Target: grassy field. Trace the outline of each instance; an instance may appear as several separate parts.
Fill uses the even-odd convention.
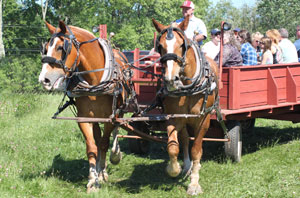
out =
[[[130,154],[128,148],[126,138],[120,142],[123,155],[123,159],[119,165],[108,164],[109,183],[105,184],[98,193],[86,194],[86,188],[88,172],[88,164],[85,152],[85,143],[75,121],[66,121],[52,120],[51,117],[56,110],[62,96],[58,95],[42,95],[34,94],[18,95],[0,94],[0,129],[1,133],[0,144],[0,197],[100,197],[126,197],[130,198],[135,197],[151,198],[156,197],[186,197],[186,190],[188,181],[181,178],[173,179],[168,177],[164,171],[167,163],[168,157],[163,144],[152,143],[149,155],[139,156]],[[204,153],[200,175],[200,184],[205,193],[198,197],[214,198],[219,197],[238,198],[245,197],[279,197],[296,198],[300,197],[300,124],[293,124],[289,122],[262,119],[258,119],[252,133],[243,135],[243,154],[241,163],[236,164],[225,158],[222,143],[205,142]],[[67,110],[61,115],[66,116],[72,116],[71,110]]]

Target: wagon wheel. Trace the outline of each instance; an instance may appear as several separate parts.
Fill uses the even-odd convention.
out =
[[[242,129],[243,132],[246,133],[251,133],[253,131],[255,123],[255,118],[251,119],[245,120],[240,121]]]
[[[146,154],[149,152],[150,148],[150,141],[149,141],[142,139],[138,139],[128,138],[128,143],[129,149],[131,153],[140,154]],[[142,122],[134,122],[130,124],[135,128],[147,134],[150,134],[150,130],[148,128],[146,123]],[[129,132],[128,131],[128,135],[134,135],[133,133]]]
[[[226,125],[228,129],[228,135],[230,140],[229,142],[225,142],[225,152],[226,156],[230,157],[233,161],[238,162],[242,161],[241,160],[242,148],[242,129],[240,121],[230,120],[226,123]]]

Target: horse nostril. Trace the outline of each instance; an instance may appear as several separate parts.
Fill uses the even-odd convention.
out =
[[[174,81],[179,81],[181,79],[177,76],[176,75]]]
[[[50,83],[50,81],[47,77],[46,79],[45,77],[44,82],[46,84]]]

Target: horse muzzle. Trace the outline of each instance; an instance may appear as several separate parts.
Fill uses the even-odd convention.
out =
[[[65,76],[60,74],[48,74],[44,75],[41,73],[39,77],[39,83],[41,83],[44,89],[46,89],[48,91],[65,91],[66,89],[66,85]]]
[[[181,86],[182,88],[183,84],[180,79],[174,79],[176,80],[165,81],[165,84],[168,91],[173,91],[178,90]]]

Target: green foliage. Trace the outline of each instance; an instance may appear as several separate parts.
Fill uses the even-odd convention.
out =
[[[41,65],[39,56],[28,57],[23,55],[19,57],[7,57],[0,60],[0,79],[1,77],[0,86],[0,92],[4,90],[13,92],[36,91],[41,90],[41,86],[38,83],[38,76],[40,71]]]
[[[82,1],[78,0],[73,1],[69,0],[50,0],[47,11],[46,20],[57,27],[59,20],[64,20],[68,24],[78,26],[83,28],[89,30],[94,26],[101,24],[107,24],[107,32],[115,32],[113,43],[122,50],[131,50],[137,47],[145,50],[149,50],[153,47],[154,29],[151,19],[154,18],[163,24],[168,24],[177,19],[182,17],[180,6],[184,0],[175,0],[171,1],[159,0],[107,0],[103,1],[91,0]],[[0,86],[5,89],[23,91],[30,91],[39,89],[37,83],[37,77],[40,66],[40,62],[39,58],[29,58],[21,55],[31,53],[38,55],[41,43],[50,37],[42,19],[41,7],[39,1],[27,0],[20,1],[10,0],[6,0],[1,2],[3,3],[3,38],[6,54],[9,59],[2,60],[0,64],[0,75],[1,79]],[[239,8],[234,7],[232,0],[220,0],[214,7],[209,0],[194,1],[196,7],[195,11],[195,15],[203,20],[207,27],[209,33],[212,28],[220,28],[221,21],[226,21],[232,24],[233,28],[237,27],[248,30],[250,33],[258,31],[262,33],[269,29],[285,27],[289,30],[291,40],[295,40],[295,29],[300,20],[300,1],[290,0],[258,0],[255,6],[250,7],[246,5]],[[22,64],[27,70],[20,69]],[[11,55],[18,55],[20,59],[14,57]]]
[[[289,36],[291,40],[295,40],[296,28],[297,25],[299,25],[300,17],[299,12],[300,14],[300,1],[294,0],[259,0],[258,3],[258,10],[257,10],[259,17],[259,25],[260,27],[264,32],[270,29],[274,29],[285,28],[289,31]]]
[[[34,52],[38,54],[40,47],[41,42],[46,39],[47,32],[45,28],[41,17],[39,14],[40,10],[38,4],[33,3],[33,4],[29,1],[24,1],[24,4],[21,4],[13,0],[4,0],[3,19],[4,24],[3,35],[3,39],[7,55],[20,55],[24,53],[30,53]]]

